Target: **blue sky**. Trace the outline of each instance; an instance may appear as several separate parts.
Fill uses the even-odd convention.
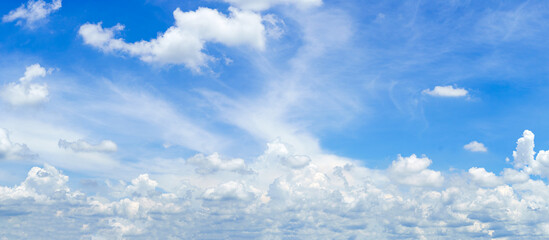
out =
[[[301,193],[317,198],[318,188],[344,197],[322,201],[353,207],[321,211],[340,211],[339,216],[368,216],[373,210],[358,210],[358,205],[381,206],[379,198],[418,201],[426,196],[450,194],[455,188],[468,193],[456,201],[475,209],[472,199],[483,197],[481,191],[497,194],[509,190],[521,204],[538,207],[540,212],[549,211],[549,202],[531,200],[546,197],[549,162],[541,150],[549,148],[547,113],[549,88],[548,26],[549,4],[543,1],[378,1],[279,0],[125,1],[0,1],[0,87],[0,186],[0,199],[7,207],[15,199],[27,199],[32,206],[12,206],[15,212],[5,212],[0,206],[0,222],[22,222],[23,228],[49,213],[42,208],[45,201],[62,213],[55,222],[64,225],[70,214],[85,219],[71,227],[75,231],[60,238],[160,238],[171,236],[198,238],[240,237],[311,238],[309,219],[284,211],[296,223],[279,222],[275,230],[253,221],[280,209],[291,209]],[[428,213],[445,221],[445,237],[480,237],[508,236],[543,239],[549,232],[543,231],[549,220],[537,215],[535,224],[522,222],[530,214],[517,207],[522,217],[494,216],[487,207],[468,212],[445,201],[441,205],[456,209],[451,213]],[[394,214],[409,208],[398,206],[375,214],[389,218],[387,225],[344,220],[339,231],[322,228],[326,237],[431,238],[444,234],[430,227],[441,223],[413,214],[405,217]],[[206,211],[195,227],[164,235],[150,230],[159,223],[146,220],[152,213],[173,211],[179,217]],[[253,226],[255,234],[226,235],[239,230],[238,221],[221,224],[217,234],[203,235],[209,222],[220,222],[219,215],[242,220],[244,226]],[[387,191],[373,201],[366,186]],[[0,228],[0,237],[23,238],[7,228]],[[156,201],[162,210],[147,210],[145,201]],[[175,208],[187,204],[198,207],[187,212]],[[333,217],[320,214],[317,221],[334,221]],[[137,214],[123,207],[138,205]],[[279,194],[279,184],[292,193]],[[301,207],[313,214],[314,204]],[[511,208],[503,199],[499,210]],[[235,212],[215,212],[227,206]],[[105,212],[98,211],[96,201],[101,203]]]

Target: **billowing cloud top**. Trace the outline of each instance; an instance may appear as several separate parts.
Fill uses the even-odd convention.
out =
[[[32,105],[37,104],[48,101],[48,97],[49,93],[48,88],[46,84],[31,83],[32,80],[39,77],[45,77],[47,73],[51,73],[51,70],[47,70],[38,64],[34,64],[27,67],[23,77],[19,78],[19,83],[12,82],[3,87],[0,91],[0,97],[5,101],[13,105]]]

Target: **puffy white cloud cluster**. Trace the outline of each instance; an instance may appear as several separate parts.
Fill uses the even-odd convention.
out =
[[[118,149],[117,144],[110,140],[104,140],[97,144],[92,144],[84,140],[80,139],[76,141],[72,142],[67,141],[63,139],[60,139],[58,143],[59,148],[68,149],[69,149],[75,152],[116,152]]]
[[[286,162],[293,154],[290,147],[278,140],[269,144],[265,153],[246,166],[254,171],[250,174],[226,174],[233,167],[220,167],[234,160],[223,160],[216,154],[188,159],[185,167],[217,169],[206,174],[190,171],[176,180],[178,187],[163,190],[163,183],[146,174],[140,175],[129,183],[122,183],[117,186],[108,183],[107,196],[93,195],[87,196],[68,187],[68,177],[49,165],[32,168],[27,178],[19,185],[12,187],[0,187],[0,217],[6,220],[0,225],[0,236],[11,238],[48,239],[47,233],[56,232],[56,239],[121,239],[126,238],[189,239],[315,239],[319,238],[340,239],[492,239],[502,238],[523,239],[544,239],[549,237],[549,187],[546,182],[533,175],[544,175],[545,150],[535,155],[533,148],[533,134],[526,130],[515,151],[515,169],[507,168],[498,174],[474,166],[467,171],[442,173],[428,168],[432,162],[428,157],[412,155],[407,157],[400,156],[385,170],[369,169],[354,161],[325,155],[312,155],[308,163],[296,168]],[[190,185],[190,179],[201,179]],[[36,224],[45,221],[49,224]]]
[[[518,169],[522,169],[525,173],[539,175],[545,177],[549,177],[549,151],[540,150],[537,154],[534,150],[534,139],[535,135],[529,130],[525,130],[522,137],[518,139],[517,144],[516,151],[513,152],[514,162],[513,160],[514,167]]]
[[[62,0],[54,0],[50,3],[47,3],[43,0],[29,0],[26,5],[24,4],[17,8],[11,11],[6,15],[2,17],[2,22],[10,22],[17,21],[18,26],[19,25],[23,24],[23,20],[25,22],[26,26],[31,27],[38,21],[42,20],[49,16],[52,13],[60,9],[62,5]]]
[[[125,27],[119,24],[110,28],[103,28],[101,23],[88,23],[81,26],[79,32],[85,43],[106,52],[120,52],[139,57],[142,61],[163,64],[183,64],[192,69],[197,70],[213,58],[202,51],[207,42],[219,43],[228,46],[237,46],[246,45],[262,51],[265,47],[265,28],[262,23],[262,17],[257,13],[249,11],[236,9],[231,7],[229,17],[214,9],[204,8],[199,8],[195,11],[183,12],[179,8],[174,11],[175,24],[156,38],[149,41],[144,40],[133,43],[128,43],[123,39],[114,36]]]
[[[45,83],[41,84],[36,83],[32,83],[33,79],[40,77],[44,77],[51,72],[51,70],[47,70],[38,64],[34,64],[27,67],[23,77],[20,78],[18,83],[16,82],[12,82],[3,87],[0,92],[0,96],[4,99],[3,100],[13,105],[32,105],[44,102],[48,100],[48,95],[49,93],[47,85]]]
[[[392,164],[389,169],[390,173],[396,182],[406,185],[419,186],[439,186],[443,183],[444,179],[440,172],[428,169],[428,166],[433,162],[426,157],[419,158],[414,154],[409,157],[403,157],[399,155],[397,160],[392,162]]]

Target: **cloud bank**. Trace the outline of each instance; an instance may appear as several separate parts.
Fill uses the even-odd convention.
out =
[[[226,171],[245,168],[240,160],[220,160],[218,155],[193,157],[187,160],[195,169],[216,169],[205,174],[198,171],[185,177],[189,179],[203,179],[195,185],[184,179],[168,191],[149,174],[141,174],[128,183],[107,184],[108,191],[102,196],[97,195],[89,196],[68,186],[69,178],[59,170],[49,165],[32,168],[23,182],[13,187],[0,187],[0,215],[5,221],[0,227],[0,235],[10,238],[48,239],[53,228],[57,239],[102,238],[202,238],[274,239],[289,238],[326,238],[349,239],[364,238],[387,239],[408,239],[505,238],[542,239],[549,236],[549,186],[537,176],[547,176],[546,150],[535,154],[533,133],[527,130],[518,141],[512,168],[507,168],[498,174],[474,166],[465,172],[445,173],[429,169],[432,160],[424,156],[399,157],[385,170],[369,169],[354,161],[327,155],[310,156],[310,162],[299,167],[285,163],[279,156],[292,156],[291,148],[277,140],[269,144],[265,152],[247,165],[255,173],[227,178]],[[38,224],[45,221],[49,224]]]

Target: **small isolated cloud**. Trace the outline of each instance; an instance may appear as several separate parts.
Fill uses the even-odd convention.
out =
[[[36,157],[29,149],[25,144],[14,143],[10,140],[8,131],[4,129],[0,128],[0,160],[18,160],[24,158],[31,158]]]
[[[434,89],[430,90],[431,89],[426,89],[421,92],[425,94],[436,97],[462,97],[466,96],[469,92],[465,89],[461,88],[455,88],[452,86],[436,86]]]
[[[1,89],[0,94],[3,100],[13,105],[32,105],[41,103],[47,101],[49,92],[46,84],[44,83],[42,84],[32,83],[32,80],[39,77],[44,77],[48,74],[51,73],[51,69],[47,70],[38,64],[34,64],[26,67],[25,75],[19,79],[19,82],[12,82],[8,84]]]
[[[238,46],[247,45],[262,51],[265,47],[265,29],[260,15],[253,12],[239,10],[231,7],[229,17],[215,10],[207,8],[199,8],[195,11],[183,12],[178,8],[173,13],[176,23],[155,39],[148,41],[143,40],[135,43],[128,43],[123,39],[115,37],[116,33],[124,29],[123,25],[118,24],[110,28],[103,28],[100,23],[86,23],[80,27],[79,32],[85,43],[106,52],[120,52],[135,56],[146,62],[164,64],[183,64],[189,68],[197,71],[213,58],[202,51],[207,42],[219,43],[228,46]]]
[[[109,140],[104,140],[102,141],[98,144],[92,144],[86,141],[81,139],[74,142],[70,142],[62,139],[60,139],[58,143],[59,148],[68,149],[70,149],[75,152],[116,152],[118,148],[116,144],[113,141]]]
[[[476,141],[473,141],[465,145],[464,146],[463,148],[468,151],[475,152],[486,152],[488,151],[484,144]]]
[[[60,9],[62,5],[62,0],[54,0],[50,3],[46,3],[46,2],[42,0],[32,1],[34,0],[29,0],[26,5],[23,4],[19,7],[11,11],[6,15],[2,17],[2,22],[10,22],[17,21],[17,25],[24,25],[32,28],[36,22],[45,19],[52,13]]]
[[[322,0],[223,0],[226,2],[236,6],[240,8],[250,10],[257,11],[261,11],[266,10],[276,5],[293,5],[297,7],[302,9],[306,8],[315,7],[322,5]]]

